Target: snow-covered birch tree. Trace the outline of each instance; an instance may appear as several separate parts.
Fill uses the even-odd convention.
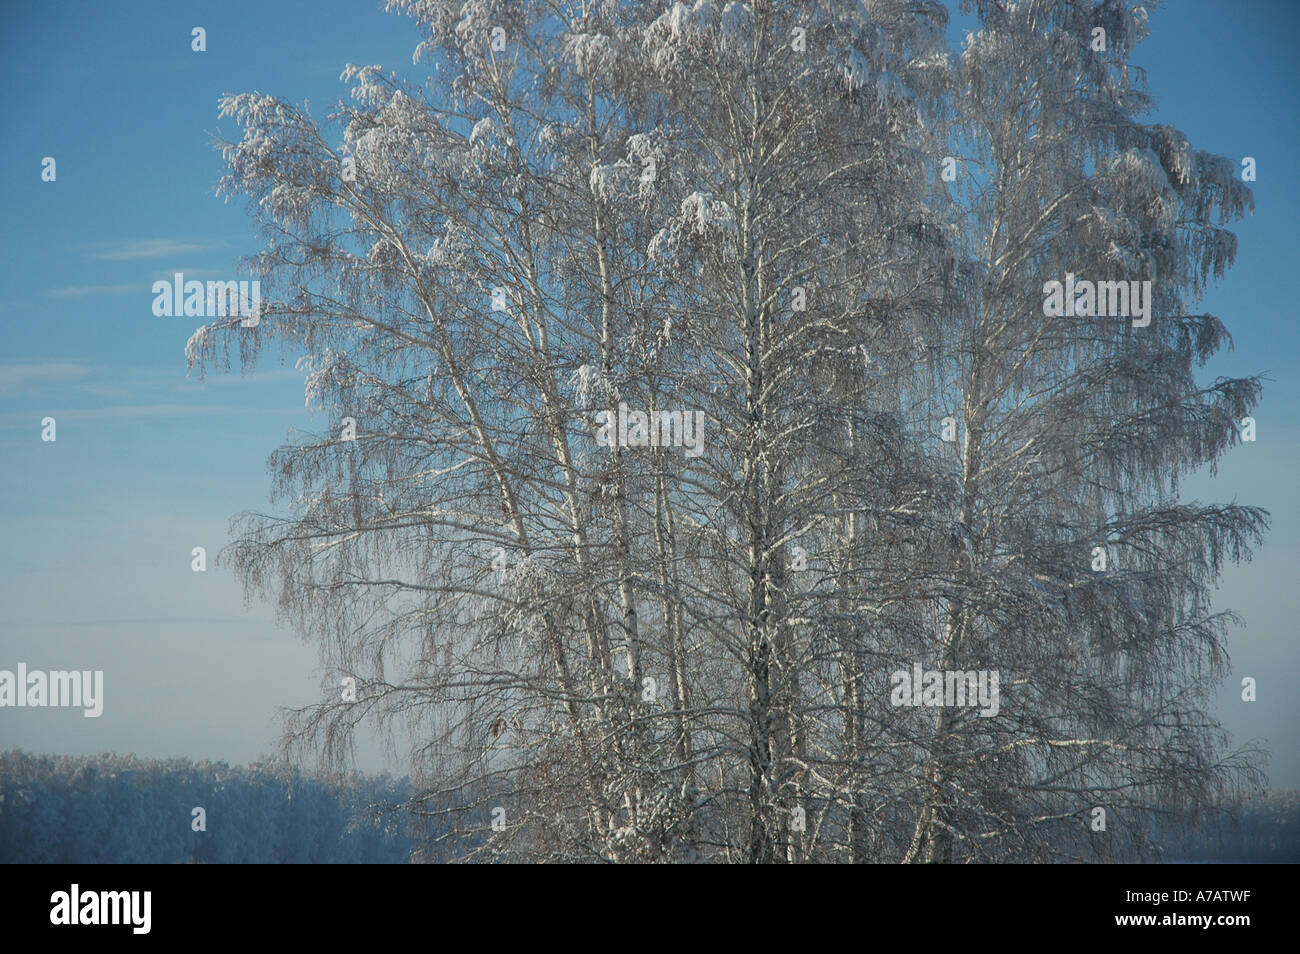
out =
[[[1254,777],[1246,760],[1228,752],[1208,710],[1226,661],[1224,637],[1233,614],[1211,611],[1211,587],[1225,561],[1242,559],[1260,538],[1267,516],[1254,507],[1181,502],[1177,482],[1232,447],[1261,390],[1256,378],[1197,383],[1195,371],[1229,340],[1223,322],[1194,308],[1208,278],[1221,276],[1236,254],[1236,238],[1223,227],[1253,204],[1231,161],[1196,150],[1174,128],[1139,121],[1149,104],[1130,56],[1147,29],[1147,4],[1026,1],[976,3],[982,23],[962,54],[958,137],[963,163],[952,193],[969,282],[944,327],[944,383],[930,404],[929,420],[952,414],[958,438],[943,448],[955,491],[943,513],[961,542],[941,572],[944,616],[926,648],[926,659],[939,670],[991,669],[1001,672],[1002,706],[997,719],[941,707],[923,744],[923,792],[907,860],[1110,855],[1120,840],[1139,836],[1122,822],[1142,809],[1175,810],[1207,804]],[[1099,807],[1109,814],[1109,827],[1094,825]]]
[[[244,131],[225,146],[224,194],[245,197],[265,236],[259,322],[217,321],[190,340],[190,365],[214,370],[275,344],[300,357],[309,400],[331,423],[275,451],[273,513],[241,515],[226,561],[322,654],[326,695],[287,721],[289,747],[345,765],[354,729],[368,721],[408,739],[429,858],[645,861],[938,861],[1073,854],[1091,807],[1204,802],[1239,777],[1204,709],[1226,622],[1208,611],[1208,590],[1223,560],[1241,558],[1264,524],[1258,510],[1179,503],[1176,477],[1224,451],[1259,393],[1256,380],[1197,385],[1192,374],[1227,338],[1217,318],[1184,314],[1235,249],[1214,215],[1240,215],[1251,199],[1226,164],[1135,118],[1146,104],[1126,60],[1143,27],[1136,6],[1048,1],[979,5],[984,25],[959,61],[945,49],[946,8],[932,0],[516,3],[503,0],[390,0],[421,32],[422,85],[372,66],[348,66],[351,95],[325,123],[269,94],[227,95],[220,106]],[[1001,714],[896,708],[888,675],[913,664],[1002,672]],[[1043,315],[1043,285],[1067,272],[1103,280],[1152,280],[1152,323]],[[961,149],[961,177],[949,184],[940,160]],[[1109,31],[1106,52],[1089,49],[1094,25]],[[960,440],[938,436],[946,416]]]

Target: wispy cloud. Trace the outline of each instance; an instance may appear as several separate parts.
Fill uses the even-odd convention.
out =
[[[186,374],[184,370],[134,367],[107,367],[83,363],[74,359],[53,358],[48,360],[32,359],[0,364],[0,397],[12,397],[33,393],[43,388],[59,388],[65,395],[84,394],[100,398],[120,400],[129,398],[134,394],[185,394],[197,396],[210,389],[246,389],[256,386],[273,386],[283,389],[287,382],[302,382],[304,374],[293,368],[266,369],[260,368],[239,373],[213,373],[201,381],[195,372]],[[226,410],[202,404],[173,404],[165,402],[138,405],[142,413],[155,416],[173,416],[183,413],[212,413]],[[114,416],[119,411],[132,411],[131,407],[121,408],[94,408],[98,415]],[[296,403],[281,408],[297,407]]]
[[[108,261],[123,261],[147,259],[209,251],[220,247],[222,242],[199,242],[168,238],[149,239],[98,243],[87,255],[92,259]]]
[[[117,385],[109,384],[84,384],[79,388],[84,392],[98,396],[112,398],[124,399],[130,397],[131,393],[128,389]]]
[[[87,366],[71,362],[44,362],[21,364],[0,364],[0,395],[15,394],[48,384],[62,383],[85,376],[89,370]]]
[[[65,417],[71,420],[165,418],[219,415],[226,417],[241,415],[280,417],[302,417],[302,413],[294,408],[272,407],[246,407],[202,405],[168,404],[156,404],[82,408],[59,408],[43,409],[39,412],[20,412],[0,414],[0,429],[31,427],[34,413],[37,421],[44,415],[52,416],[61,421]]]
[[[306,374],[292,367],[274,370],[256,369],[247,373],[213,373],[208,375],[205,380],[199,381],[196,373],[192,373],[183,380],[175,382],[172,386],[172,390],[187,392],[215,387],[231,387],[246,388],[253,385],[268,384],[281,384],[287,381],[304,381]]]
[[[236,276],[227,273],[231,271],[230,266],[211,265],[201,266],[191,265],[187,266],[175,266],[164,269],[153,270],[149,283],[161,280],[171,284],[176,273],[182,273],[187,281],[195,280],[202,281],[206,279],[221,280],[229,280]]]
[[[52,297],[61,298],[121,294],[133,292],[142,292],[142,285],[137,283],[129,284],[96,285],[80,286],[67,286],[48,290],[47,294]]]

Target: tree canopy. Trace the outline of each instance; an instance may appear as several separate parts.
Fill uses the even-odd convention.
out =
[[[1231,338],[1196,302],[1236,256],[1229,224],[1253,206],[1230,161],[1194,149],[1176,129],[1141,121],[1150,104],[1132,54],[1147,29],[1147,2],[1034,0],[971,3],[981,25],[959,52],[947,48],[948,9],[932,0],[515,3],[502,0],[392,0],[422,31],[423,84],[368,64],[346,68],[351,94],[324,123],[270,94],[229,94],[220,106],[244,131],[224,147],[224,194],[245,197],[267,243],[253,261],[264,292],[261,321],[217,320],[190,339],[191,366],[251,365],[273,343],[301,356],[308,398],[338,425],[274,452],[277,512],[242,514],[226,561],[318,649],[330,673],[322,700],[289,720],[289,743],[344,765],[354,728],[368,719],[411,737],[416,804],[464,859],[649,861],[947,861],[1110,857],[1148,844],[1144,826],[1122,822],[1153,807],[1191,812],[1259,781],[1252,752],[1233,752],[1208,710],[1233,616],[1212,610],[1212,587],[1225,562],[1246,559],[1268,524],[1258,508],[1182,501],[1177,481],[1228,451],[1260,395],[1259,378],[1198,382],[1196,373]],[[997,706],[899,705],[890,678],[915,670],[987,676]],[[1089,308],[1049,309],[1050,283],[1073,289],[1075,277],[1097,290]]]

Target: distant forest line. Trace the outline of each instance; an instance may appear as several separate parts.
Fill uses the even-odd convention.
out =
[[[451,861],[456,852],[428,835],[432,829],[407,809],[413,793],[409,780],[356,773],[345,784],[305,774],[280,761],[263,760],[247,766],[183,759],[157,760],[111,754],[78,757],[39,755],[15,749],[0,753],[0,863],[406,863],[414,859]],[[1166,862],[1297,863],[1300,859],[1300,790],[1277,790],[1182,826],[1149,818],[1145,823]],[[205,831],[194,831],[194,808],[204,808]],[[1111,816],[1110,829],[1133,822]]]
[[[399,807],[409,799],[409,783],[384,776],[358,776],[340,786],[296,771],[283,762],[266,760],[243,766],[178,759],[158,760],[111,754],[81,757],[39,755],[14,749],[0,754],[0,863],[406,863],[412,852],[410,813]],[[194,808],[203,808],[206,831],[195,831]]]

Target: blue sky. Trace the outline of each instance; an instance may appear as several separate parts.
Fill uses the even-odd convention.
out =
[[[309,703],[320,689],[315,653],[275,626],[270,607],[245,607],[238,586],[222,571],[190,572],[191,547],[205,546],[210,560],[226,543],[229,516],[268,505],[267,456],[292,429],[320,426],[303,407],[301,376],[269,353],[255,374],[209,377],[205,388],[187,376],[183,345],[202,319],[153,317],[151,283],[179,271],[200,281],[238,278],[237,258],[257,251],[257,237],[238,200],[227,204],[214,195],[222,169],[211,134],[237,135],[233,123],[216,119],[220,94],[259,89],[311,107],[322,118],[346,91],[337,77],[349,61],[408,71],[418,35],[409,20],[384,13],[378,0],[297,0],[91,5],[60,0],[6,0],[0,10],[0,68],[10,95],[0,106],[5,138],[0,153],[0,329],[0,667],[106,669],[105,713],[95,721],[68,710],[3,710],[0,745],[69,754],[106,751],[247,761],[275,747],[277,706]],[[1214,361],[1206,376],[1270,372],[1255,442],[1231,451],[1214,479],[1200,475],[1185,484],[1186,498],[1236,500],[1272,510],[1273,532],[1253,563],[1226,573],[1220,603],[1240,611],[1249,624],[1230,640],[1234,671],[1220,695],[1220,718],[1238,740],[1260,739],[1273,751],[1272,784],[1300,788],[1295,726],[1300,720],[1300,600],[1296,583],[1300,427],[1294,285],[1298,222],[1295,36],[1300,35],[1300,5],[1289,0],[1174,0],[1153,14],[1153,35],[1138,50],[1159,106],[1154,118],[1178,126],[1198,149],[1257,160],[1256,213],[1235,227],[1241,241],[1238,264],[1204,302],[1233,332],[1237,349]],[[1259,701],[1240,701],[1241,676],[1258,679]],[[378,746],[360,751],[361,768],[385,767]],[[40,420],[56,417],[58,442],[40,441]],[[190,51],[192,27],[207,31],[207,52]],[[57,160],[57,182],[40,181],[44,156]],[[954,19],[954,39],[968,20]]]

